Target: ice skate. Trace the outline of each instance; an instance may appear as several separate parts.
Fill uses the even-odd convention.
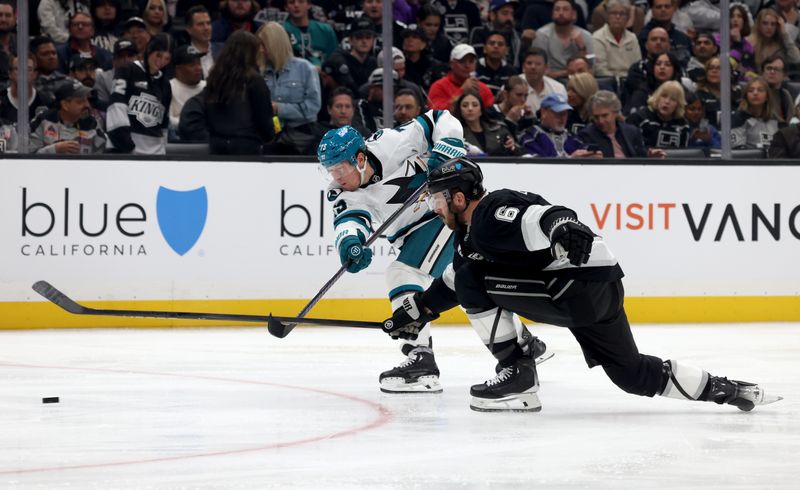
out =
[[[515,412],[537,412],[541,410],[541,403],[537,394],[539,386],[538,376],[535,363],[531,358],[525,357],[518,360],[511,366],[503,368],[495,377],[481,384],[473,385],[470,391],[472,397],[470,408],[475,411],[494,412],[510,411]]]
[[[710,383],[708,393],[709,400],[719,404],[728,404],[733,405],[743,411],[751,411],[757,405],[764,405],[776,402],[783,399],[782,397],[773,395],[767,395],[763,388],[753,383],[738,381],[720,377],[712,376],[708,383]]]
[[[427,347],[403,346],[411,349],[406,353],[408,358],[398,366],[390,370],[381,373],[379,378],[381,391],[387,393],[442,393],[442,388],[439,382],[439,371],[435,361],[433,351]]]

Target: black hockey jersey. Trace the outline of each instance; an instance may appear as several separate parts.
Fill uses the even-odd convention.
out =
[[[151,76],[141,61],[137,61],[116,69],[110,99],[110,104],[107,110],[107,131],[109,139],[109,148],[122,153],[151,154],[164,154],[166,150],[166,131],[169,121],[167,111],[172,100],[170,83],[161,71]]]
[[[678,118],[667,121],[662,120],[654,111],[648,108],[644,110],[636,112],[627,118],[627,122],[640,128],[643,138],[646,147],[655,148],[683,148],[687,147],[690,131],[687,121],[683,118]]]
[[[589,262],[580,266],[572,265],[567,258],[555,259],[551,256],[549,232],[557,218],[567,217],[577,218],[576,213],[564,207],[552,205],[539,195],[503,189],[489,193],[483,198],[473,211],[470,226],[456,235],[459,259],[483,263],[488,270],[506,271],[511,270],[539,278],[560,276],[595,281],[615,280],[622,277],[623,273],[616,259],[600,236],[595,236]]]

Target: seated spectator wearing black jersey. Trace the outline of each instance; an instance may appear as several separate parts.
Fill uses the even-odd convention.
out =
[[[94,23],[94,33],[91,43],[112,53],[114,45],[119,38],[120,31],[121,15],[121,4],[120,0],[93,0],[91,3],[91,13]]]
[[[572,134],[577,135],[590,121],[590,115],[587,102],[598,90],[598,84],[592,73],[578,73],[569,76],[567,84],[567,98],[572,110],[568,112],[567,129]]]
[[[613,92],[600,90],[588,101],[592,122],[578,134],[582,142],[587,145],[587,149],[599,148],[605,158],[663,158],[667,155],[663,149],[647,149],[644,145],[641,132],[636,126],[622,122],[620,101]]]
[[[432,83],[446,75],[449,69],[448,65],[434,58],[427,48],[427,39],[424,33],[421,29],[407,29],[401,32],[402,46],[402,50],[405,57],[406,79],[415,83],[427,91]]]
[[[516,75],[509,78],[503,90],[498,96],[498,102],[487,110],[487,115],[505,124],[508,128],[512,135],[518,136],[523,131],[533,126],[535,117],[533,109],[527,102],[528,92],[529,88],[528,84],[522,76]]]
[[[648,61],[645,65],[645,70],[646,74],[645,83],[628,96],[624,112],[627,116],[645,107],[649,98],[661,84],[667,81],[679,81],[681,78],[681,69],[677,58],[671,53],[663,53]]]
[[[485,116],[482,100],[477,92],[471,91],[465,91],[453,102],[452,113],[462,123],[464,131],[464,139],[469,155],[476,156],[513,156],[521,154],[521,150],[514,137],[505,126]]]
[[[721,147],[721,137],[717,128],[707,120],[702,100],[694,93],[688,92],[686,95],[686,102],[685,117],[689,126],[689,137],[688,146],[701,148],[718,149]]]
[[[35,57],[36,65],[36,76],[34,82],[34,88],[51,102],[54,98],[54,94],[56,90],[67,78],[66,74],[58,70],[59,62],[56,46],[51,38],[40,36],[33,38],[30,42],[30,53]]]
[[[0,92],[0,121],[11,124],[16,124],[18,120],[17,102],[19,97],[18,80],[18,57],[12,56],[10,63],[10,83],[8,88]],[[54,97],[49,94],[37,91],[34,87],[34,80],[36,77],[36,63],[35,58],[31,55],[27,60],[28,78],[29,118],[32,120],[37,115],[48,110],[54,103]]]
[[[773,135],[780,129],[783,121],[778,117],[777,102],[771,95],[767,82],[760,78],[754,78],[745,85],[741,102],[738,111],[734,113],[731,122],[732,131],[731,138],[731,146],[736,149],[743,148],[769,148]]]
[[[144,59],[116,69],[110,101],[106,116],[106,124],[109,150],[119,153],[162,155],[166,153],[167,129],[169,121],[168,110],[172,98],[169,81],[162,70],[170,64],[173,46],[170,35],[162,33],[152,38],[145,51]]]
[[[644,144],[649,148],[683,148],[687,146],[689,134],[689,125],[684,117],[686,102],[684,90],[680,83],[676,81],[668,81],[660,85],[647,101],[647,108],[639,111],[627,118],[627,122],[638,127],[642,132]]]
[[[483,56],[478,58],[476,69],[477,79],[487,85],[495,96],[497,95],[509,78],[518,72],[507,60],[507,56],[509,48],[506,38],[502,32],[492,32],[489,33],[483,46]]]
[[[206,95],[206,107],[211,154],[262,154],[262,144],[271,141],[274,135],[272,104],[269,91],[258,70],[258,58],[262,43],[256,36],[244,30],[234,32],[225,44],[207,80]]]
[[[696,93],[702,101],[706,112],[706,117],[713,126],[720,127],[721,100],[720,98],[721,76],[721,63],[719,57],[713,57],[705,63],[705,76],[696,83]],[[741,88],[737,85],[731,85],[731,107],[737,107],[741,98]]]

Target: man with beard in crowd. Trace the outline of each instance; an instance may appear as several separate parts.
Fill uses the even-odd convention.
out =
[[[544,26],[537,31],[533,45],[542,49],[547,53],[549,65],[548,76],[555,79],[567,76],[566,64],[569,59],[577,55],[589,55],[594,53],[591,33],[575,25],[577,17],[577,7],[573,0],[554,0],[552,11],[552,22]]]
[[[491,0],[487,24],[473,29],[470,34],[470,44],[474,47],[479,58],[485,55],[484,46],[490,36],[494,33],[501,33],[505,38],[507,47],[506,60],[510,66],[519,66],[520,62],[519,55],[530,47],[536,34],[534,29],[523,29],[521,36],[515,29],[515,16],[518,10],[519,0]]]
[[[57,52],[59,59],[59,71],[67,74],[72,58],[76,55],[82,56],[88,58],[93,58],[98,66],[103,69],[109,69],[112,65],[112,54],[108,51],[102,48],[92,45],[92,38],[94,35],[94,25],[92,17],[88,13],[79,12],[72,16],[68,24],[69,34],[68,41],[57,48]]]
[[[647,76],[646,67],[649,62],[653,62],[658,56],[667,52],[670,48],[669,36],[666,30],[660,27],[654,27],[648,34],[644,45],[645,51],[644,57],[639,61],[632,64],[629,69],[625,82],[625,88],[622,102],[625,103],[627,98],[624,95],[634,93],[645,81]],[[679,70],[679,67],[674,68]]]
[[[67,76],[58,70],[59,61],[55,44],[49,37],[41,36],[33,38],[30,42],[30,52],[35,57],[37,77],[34,82],[34,86],[39,93],[49,101],[54,100],[54,93],[61,84],[67,82]]]
[[[106,141],[103,131],[98,127],[96,119],[91,116],[91,107],[89,102],[90,88],[76,81],[72,81],[61,86],[57,92],[57,107],[43,113],[32,122],[31,151],[35,153],[78,154],[95,154],[103,152]]]
[[[228,0],[222,12],[222,17],[216,20],[212,24],[212,35],[211,42],[217,42],[224,43],[233,32],[243,29],[254,34],[257,32],[261,25],[261,23],[255,20],[256,9],[253,4],[253,0]]]
[[[9,78],[10,60],[11,56],[16,54],[16,37],[15,33],[16,27],[16,11],[15,3],[10,0],[0,0],[0,89],[7,87]]]

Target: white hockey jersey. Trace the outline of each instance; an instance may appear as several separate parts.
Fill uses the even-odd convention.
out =
[[[336,247],[344,237],[360,233],[366,238],[391,215],[400,208],[407,198],[426,181],[427,160],[434,151],[448,158],[464,155],[464,151],[449,143],[448,139],[463,141],[463,129],[460,122],[447,111],[432,110],[396,128],[379,130],[366,140],[368,160],[375,170],[375,174],[364,186],[352,192],[333,187],[328,191],[328,200],[333,202],[335,242]],[[386,231],[386,238],[397,247],[402,246],[404,237],[436,217],[422,201],[405,210]]]

